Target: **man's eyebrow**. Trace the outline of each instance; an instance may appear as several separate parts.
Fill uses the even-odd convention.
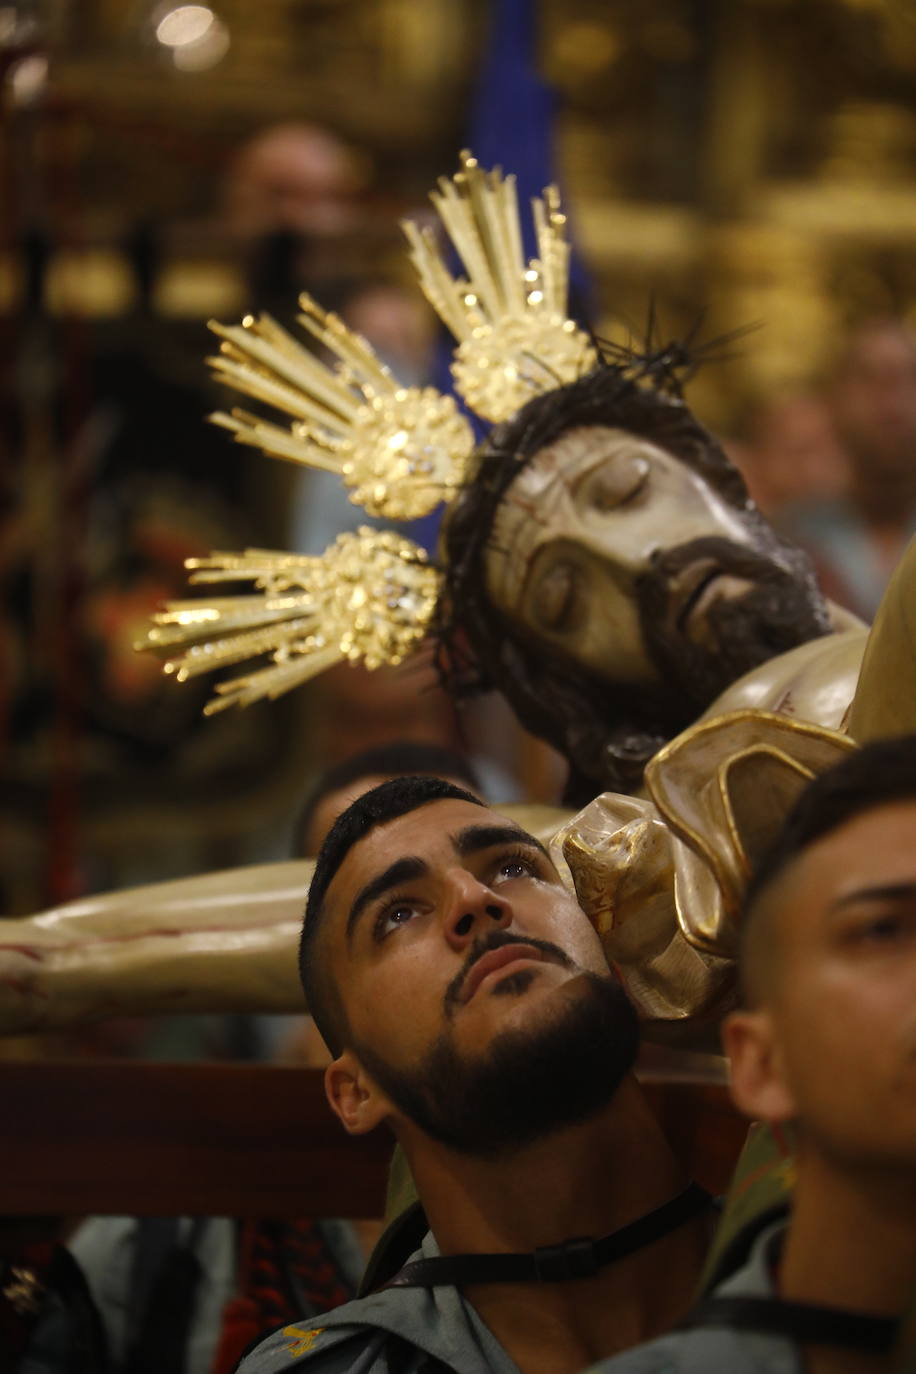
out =
[[[916,881],[911,881],[858,888],[841,896],[831,904],[831,910],[838,911],[860,902],[879,901],[899,902],[916,900]]]
[[[346,931],[347,942],[351,941],[356,923],[367,905],[388,891],[404,882],[411,881],[424,876],[428,871],[428,866],[425,861],[417,857],[402,857],[394,862],[365,885],[359,892],[354,900],[347,918]]]
[[[493,846],[509,844],[521,844],[539,851],[550,861],[550,855],[544,845],[534,836],[516,826],[508,825],[475,825],[464,828],[452,839],[458,854],[463,857]]]

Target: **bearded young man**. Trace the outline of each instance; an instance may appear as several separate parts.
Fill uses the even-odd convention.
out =
[[[537,840],[459,788],[435,779],[397,779],[363,796],[337,821],[319,856],[303,929],[300,964],[309,1004],[335,1056],[325,1075],[328,1098],[347,1131],[360,1134],[387,1122],[405,1151],[431,1228],[420,1255],[382,1289],[316,1321],[278,1331],[242,1362],[242,1374],[264,1374],[300,1363],[316,1370],[411,1371],[449,1369],[461,1374],[562,1374],[670,1326],[687,1308],[709,1235],[708,1196],[686,1181],[630,1073],[639,1039],[634,1011],[607,966],[599,939]]]

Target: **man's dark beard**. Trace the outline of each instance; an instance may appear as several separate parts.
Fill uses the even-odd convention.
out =
[[[798,552],[773,538],[773,550],[752,550],[722,538],[701,538],[656,556],[651,570],[637,583],[637,599],[646,645],[664,683],[676,683],[690,720],[743,674],[786,651],[829,632],[830,626],[826,605],[806,562]],[[704,558],[712,561],[722,572],[751,581],[753,585],[744,597],[716,599],[704,613],[715,647],[695,644],[671,625],[668,608],[670,581],[687,566]]]
[[[510,1154],[562,1128],[589,1119],[608,1104],[635,1060],[639,1037],[637,1015],[626,994],[614,978],[583,971],[578,996],[558,999],[562,1004],[536,1026],[510,1029],[495,1038],[485,1056],[470,1060],[459,1056],[451,1032],[443,1032],[416,1070],[396,1070],[366,1045],[353,1046],[363,1065],[395,1105],[425,1133],[459,1153],[490,1159]],[[518,996],[539,973],[527,968],[508,975],[488,995]]]

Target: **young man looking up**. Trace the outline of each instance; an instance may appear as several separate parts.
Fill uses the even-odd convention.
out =
[[[315,1371],[455,1371],[459,1374],[572,1374],[603,1353],[617,1351],[671,1325],[687,1309],[708,1235],[707,1198],[687,1183],[630,1073],[638,1041],[635,1013],[608,968],[598,937],[538,841],[461,789],[434,778],[390,780],[358,800],[338,819],[319,854],[303,928],[301,966],[308,1004],[335,1057],[325,1074],[329,1100],[349,1133],[363,1133],[386,1121],[403,1146],[431,1227],[422,1256],[464,1256],[467,1268],[411,1286],[390,1286],[309,1323],[279,1331],[242,1362],[244,1374],[288,1369],[299,1360]],[[492,1269],[509,1263],[509,1281],[493,1281]],[[583,1237],[601,1237],[595,1250]]]
[[[871,1374],[889,1367],[889,1350],[916,1284],[916,737],[870,744],[818,778],[806,790],[748,892],[741,957],[744,1004],[723,1026],[735,1101],[748,1116],[782,1126],[792,1122],[798,1139],[792,1219],[775,1221],[757,1237],[745,1267],[716,1289],[714,1299],[752,1299],[741,1314],[731,1302],[719,1306],[713,1322],[689,1329],[600,1365],[607,1374],[688,1374],[777,1370],[785,1374]]]

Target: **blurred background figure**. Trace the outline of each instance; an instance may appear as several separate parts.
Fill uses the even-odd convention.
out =
[[[794,509],[786,510],[783,528],[812,554],[824,592],[868,621],[873,618],[885,586],[906,544],[916,529],[916,340],[910,330],[896,319],[876,319],[859,326],[841,348],[825,389],[825,399],[849,474],[845,491],[811,493]]]
[[[776,521],[798,504],[833,499],[844,493],[848,484],[847,464],[828,405],[816,392],[798,391],[770,398],[750,408],[741,425],[742,440],[729,443],[729,455],[741,470],[752,497],[767,517]]]
[[[458,751],[421,743],[413,739],[398,739],[350,757],[327,771],[309,792],[294,826],[292,857],[315,857],[337,817],[365,792],[396,776],[432,775],[483,796],[476,771],[469,759]]]
[[[288,230],[297,234],[331,236],[353,228],[355,217],[354,196],[364,183],[358,156],[330,130],[310,123],[285,123],[268,127],[244,143],[232,157],[226,174],[225,207],[229,224],[241,235],[256,237],[279,230]]]
[[[314,124],[293,122],[267,126],[242,144],[229,158],[222,188],[221,203],[225,229],[235,246],[246,282],[247,308],[268,310],[289,324],[294,320],[300,291],[322,293],[350,266],[358,273],[364,264],[368,160],[330,129]]]

